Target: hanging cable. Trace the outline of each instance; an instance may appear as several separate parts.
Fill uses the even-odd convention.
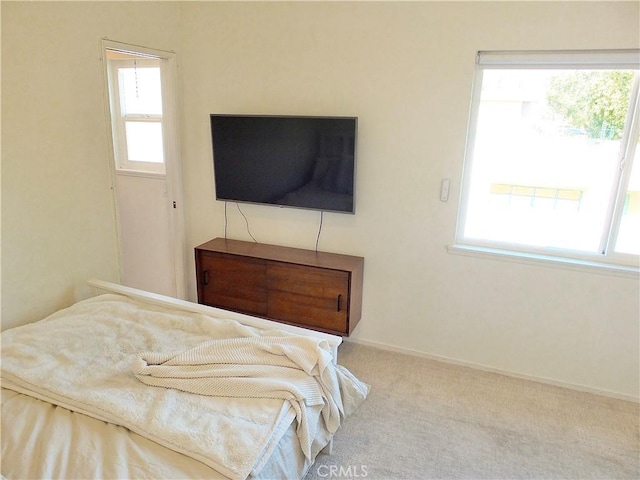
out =
[[[227,203],[225,200],[224,205],[224,235],[225,241],[227,238],[227,227],[228,223],[227,210]]]
[[[240,212],[244,219],[245,220],[247,232],[251,238],[252,238],[255,243],[258,243],[251,233],[249,227],[249,223],[247,218],[240,208],[239,204],[237,202],[236,205],[239,212]]]
[[[320,222],[317,235],[315,248],[316,254],[318,251],[319,240],[322,228],[323,222],[323,215],[324,211],[321,211],[320,214]]]

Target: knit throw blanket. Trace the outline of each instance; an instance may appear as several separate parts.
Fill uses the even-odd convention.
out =
[[[224,397],[284,399],[289,403],[295,412],[298,423],[297,432],[304,455],[311,461],[311,445],[316,432],[313,423],[309,422],[306,415],[307,407],[320,406],[325,427],[332,433],[337,430],[343,417],[350,414],[364,399],[368,392],[368,387],[357,379],[345,368],[334,364],[328,342],[310,337],[251,337],[208,341],[186,351],[169,353],[149,352],[137,356],[133,369],[137,378],[148,385],[175,389],[201,395]],[[342,391],[346,393],[343,400]]]

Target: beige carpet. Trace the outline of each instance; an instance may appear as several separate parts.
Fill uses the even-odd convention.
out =
[[[340,349],[340,362],[372,387],[370,395],[353,416],[349,417],[335,436],[333,455],[320,455],[305,479],[312,480],[345,478],[388,479],[640,479],[639,404],[608,398],[387,351],[346,342]]]

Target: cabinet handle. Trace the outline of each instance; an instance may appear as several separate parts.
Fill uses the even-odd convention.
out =
[[[203,285],[208,285],[209,281],[209,273],[206,269],[204,272],[203,270]]]
[[[341,294],[338,294],[337,299],[337,312],[340,312],[341,308]]]

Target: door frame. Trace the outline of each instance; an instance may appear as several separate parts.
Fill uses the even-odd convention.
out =
[[[116,165],[116,154],[114,148],[107,59],[106,54],[107,50],[113,50],[131,54],[153,57],[161,60],[161,74],[163,105],[163,145],[166,170],[166,182],[168,198],[167,206],[170,220],[169,230],[172,255],[172,264],[175,277],[176,298],[186,299],[186,270],[185,229],[183,204],[182,169],[180,153],[178,119],[178,94],[177,61],[175,52],[155,49],[111,40],[103,37],[100,41],[100,58],[102,63],[108,151],[112,201],[114,212],[120,281],[122,281],[123,260],[118,208],[115,189]],[[149,173],[148,176],[157,178],[157,174]],[[144,172],[134,174],[145,176]]]

